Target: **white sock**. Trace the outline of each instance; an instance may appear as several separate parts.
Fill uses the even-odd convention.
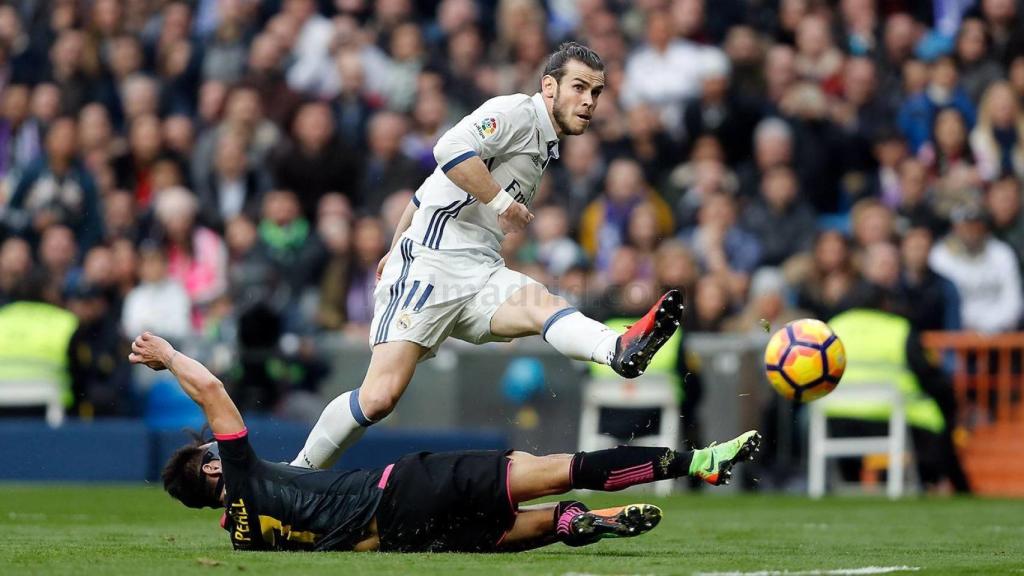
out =
[[[316,469],[330,469],[341,454],[361,438],[370,422],[358,407],[358,389],[340,395],[328,404],[310,433],[303,448],[291,463],[292,466]],[[353,410],[358,410],[358,416],[364,419],[365,424],[360,424]]]
[[[610,364],[615,352],[616,343],[619,334],[607,326],[585,316],[576,309],[570,307],[561,310],[552,315],[545,323],[542,333],[543,338],[557,350],[567,357],[579,360],[592,361],[606,365]]]

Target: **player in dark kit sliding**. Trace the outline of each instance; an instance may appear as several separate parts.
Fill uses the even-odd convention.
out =
[[[639,484],[691,474],[713,484],[727,483],[734,463],[754,456],[761,438],[754,430],[726,443],[691,452],[677,452],[668,448],[629,447],[539,457],[520,451],[413,453],[380,470],[318,471],[260,460],[251,448],[242,418],[220,381],[200,363],[175,350],[166,340],[146,332],[134,340],[129,360],[157,370],[170,369],[188,395],[203,409],[216,441],[197,441],[176,451],[163,470],[164,489],[188,507],[225,508],[221,523],[236,549],[251,550],[510,551],[524,550],[559,542],[574,546],[587,545],[606,537],[632,537],[653,529],[661,520],[661,510],[647,503],[593,511],[577,500],[519,508],[519,503],[576,489],[613,491]]]

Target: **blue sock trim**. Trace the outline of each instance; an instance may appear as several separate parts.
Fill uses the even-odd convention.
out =
[[[350,395],[349,406],[353,417],[360,426],[367,427],[374,423],[370,420],[363,414],[363,413],[358,400],[360,388],[355,388]]]
[[[555,322],[564,317],[573,313],[578,312],[577,308],[573,307],[568,307],[558,311],[550,316],[543,325],[542,336],[546,342],[546,333]]]

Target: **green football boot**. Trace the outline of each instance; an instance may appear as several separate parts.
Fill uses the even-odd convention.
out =
[[[706,448],[694,451],[689,470],[689,476],[700,478],[712,485],[728,484],[732,474],[732,468],[737,462],[745,460],[753,460],[754,454],[759,451],[761,436],[757,431],[751,430],[723,444],[713,443]]]

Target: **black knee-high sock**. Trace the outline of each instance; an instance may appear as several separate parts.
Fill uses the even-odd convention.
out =
[[[556,536],[558,540],[570,546],[582,546],[591,543],[594,539],[581,539],[578,535],[574,535],[571,530],[571,522],[575,517],[581,513],[589,511],[588,507],[580,501],[570,500],[568,501],[560,501],[554,510],[554,519],[556,530]]]
[[[644,447],[620,446],[612,449],[590,452],[579,452],[574,455],[571,468],[571,488],[610,491],[621,490],[630,486],[688,475],[692,454],[689,452],[677,452],[669,448],[659,447]]]

